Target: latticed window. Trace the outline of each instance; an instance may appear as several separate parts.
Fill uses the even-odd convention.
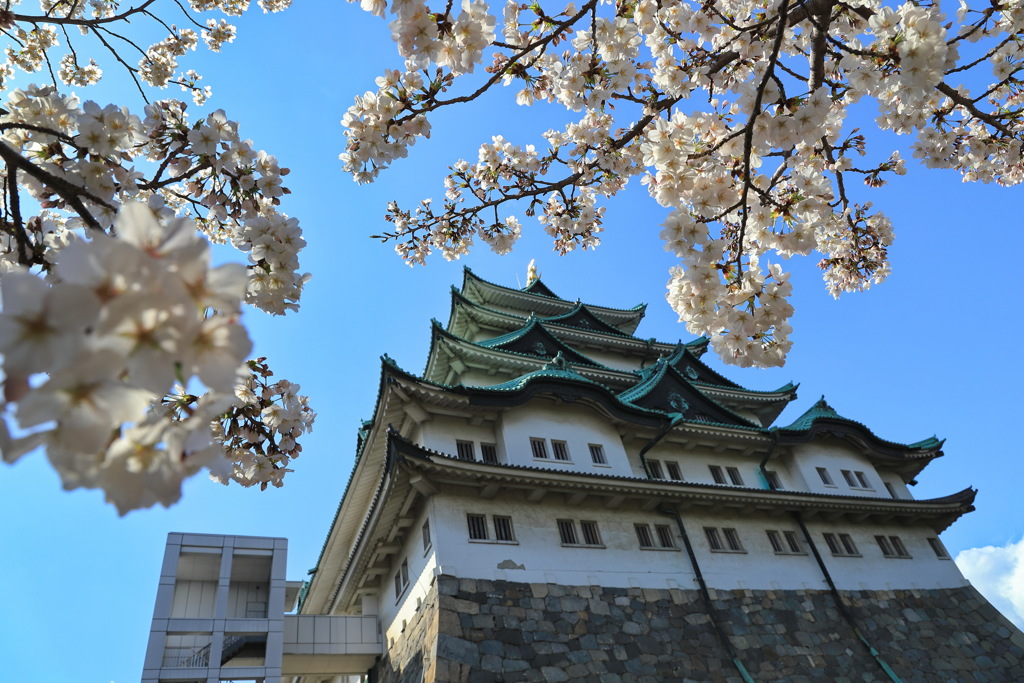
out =
[[[656,479],[664,479],[664,476],[660,462],[656,460],[648,460],[647,463],[649,472],[651,478]]]
[[[486,519],[485,515],[479,514],[467,514],[467,521],[469,533],[469,538],[473,540],[487,540],[488,534]]]
[[[672,461],[668,461],[665,463],[669,479],[678,481],[682,481],[682,475],[678,463]]]
[[[744,483],[740,473],[738,469],[734,467],[727,467],[727,471],[730,480],[732,484],[738,486],[742,486]]]
[[[724,528],[723,533],[729,550],[736,551],[741,551],[743,550],[737,530],[734,528]]]
[[[866,477],[865,473],[861,471],[855,471],[854,473],[859,483],[860,487],[867,489],[872,488],[869,482]]]
[[[481,453],[483,462],[491,464],[497,464],[498,460],[496,448],[496,444],[481,443]]]
[[[530,441],[533,457],[539,459],[547,459],[548,457],[545,439],[531,437]]]
[[[709,546],[712,551],[720,551],[724,550],[722,543],[720,534],[717,528],[709,527],[705,527],[704,530]]]
[[[902,558],[909,558],[911,557],[899,536],[887,536],[877,535],[875,539],[885,557]]]
[[[799,553],[803,554],[804,552],[796,533],[792,531],[785,531],[784,536],[790,551],[794,553]]]
[[[654,546],[653,538],[651,532],[650,526],[647,524],[635,524],[634,526],[638,541],[641,548],[653,548]]]
[[[457,451],[457,455],[459,459],[472,461],[475,460],[474,445],[473,441],[465,441],[459,440],[456,441]]]
[[[589,444],[589,449],[592,460],[594,464],[607,464],[603,446],[599,444]]]
[[[949,559],[950,557],[944,546],[938,538],[928,538],[927,540],[937,558],[944,559]]]
[[[765,478],[771,489],[776,490],[781,490],[784,488],[781,483],[778,473],[774,471],[766,470],[765,473]]]
[[[511,517],[505,516],[493,516],[493,522],[495,533],[495,539],[499,541],[506,541],[510,542],[515,540],[514,535]]]
[[[563,441],[556,441],[552,440],[552,449],[555,460],[568,461],[570,460],[567,443]]]
[[[785,552],[780,533],[774,530],[767,530],[766,533],[774,552],[777,553],[781,553]]]
[[[675,548],[675,541],[671,529],[668,525],[655,525],[655,529],[661,548]]]
[[[578,545],[576,530],[574,522],[571,520],[557,520],[558,528],[562,545]]]
[[[723,471],[721,467],[717,465],[709,465],[709,469],[712,475],[714,483],[719,484],[726,484],[726,480]]]
[[[596,521],[580,521],[584,544],[595,546],[602,545],[597,523]]]
[[[858,487],[858,483],[854,477],[853,473],[849,470],[841,470],[842,475],[849,486],[854,488]]]
[[[849,534],[843,534],[825,533],[823,536],[831,552],[835,556],[860,556],[853,539]]]
[[[431,545],[431,538],[430,531],[429,520],[423,524],[422,528],[422,532],[423,546],[424,550],[428,549]]]

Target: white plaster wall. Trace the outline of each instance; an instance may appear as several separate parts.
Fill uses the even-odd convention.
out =
[[[524,582],[545,582],[578,585],[596,584],[622,587],[693,588],[693,576],[682,544],[675,533],[677,546],[676,550],[640,550],[633,523],[657,524],[674,524],[670,518],[658,514],[566,505],[553,494],[540,503],[531,505],[518,499],[435,498],[433,524],[437,529],[437,560],[441,573],[455,576]],[[512,517],[516,540],[515,544],[469,541],[466,513],[485,514],[493,537],[493,515],[504,515]],[[597,521],[604,548],[562,547],[556,521],[559,519],[572,519],[578,522],[584,520]]]
[[[417,441],[421,446],[453,456],[457,455],[456,440],[462,440],[473,441],[475,454],[477,461],[481,459],[480,443],[487,443],[498,444],[493,423],[489,422],[484,422],[474,426],[466,419],[436,415],[422,424]],[[501,448],[499,447],[499,460],[501,457]]]
[[[568,404],[556,403],[543,399],[536,399],[526,405],[502,414],[499,451],[503,450],[510,464],[538,467],[547,467],[577,472],[634,476],[619,434],[608,422],[607,418],[592,408],[579,403]],[[544,438],[547,442],[548,460],[534,459],[530,442],[530,437]],[[566,441],[571,462],[554,460],[550,440]],[[593,464],[588,444],[598,444],[603,447],[607,466]]]
[[[832,494],[871,497],[890,497],[882,484],[882,480],[874,466],[867,458],[840,441],[819,442],[809,444],[798,444],[793,447],[792,461],[807,484],[809,491]],[[869,489],[848,486],[840,471],[845,469],[864,472],[870,485]],[[826,468],[835,486],[826,486],[822,481],[817,471],[818,466]]]
[[[400,552],[392,557],[392,566],[384,581],[378,602],[380,623],[385,639],[385,646],[404,629],[403,621],[411,621],[412,617],[422,606],[434,577],[434,570],[436,565],[435,548],[442,542],[438,537],[436,527],[440,526],[434,519],[431,511],[434,506],[432,500],[421,513],[403,540],[403,546]],[[394,579],[404,560],[408,561],[410,583],[401,595],[396,597]],[[430,522],[431,544],[424,550],[423,543],[422,527],[429,517]]]
[[[952,560],[936,558],[926,539],[937,535],[932,530],[924,527],[870,525],[830,524],[812,520],[807,525],[836,584],[841,589],[924,589],[960,587],[968,584]],[[823,532],[848,533],[853,539],[862,557],[833,557],[822,536]],[[875,539],[874,535],[899,536],[910,555],[911,559],[885,558]]]
[[[589,348],[584,349],[580,348],[579,352],[597,363],[613,369],[621,370],[629,372],[640,368],[641,364],[639,359],[613,353],[606,352]],[[650,365],[651,361],[646,364]]]
[[[709,484],[715,484],[709,465],[717,465],[721,467],[724,475],[729,482],[726,467],[736,467],[741,474],[744,488],[767,488],[760,476],[758,465],[760,458],[755,456],[747,458],[727,453],[717,454],[699,447],[689,451],[680,445],[669,442],[660,442],[646,454],[646,460],[656,460],[662,463],[662,472],[668,480],[666,462],[671,461],[678,462],[684,481]],[[787,470],[779,472],[785,486],[791,482],[792,478]],[[777,471],[777,467],[768,467]]]

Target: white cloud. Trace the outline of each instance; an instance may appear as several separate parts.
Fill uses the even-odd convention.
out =
[[[965,576],[995,607],[1020,628],[1024,629],[1024,537],[1016,542],[1009,542],[1003,546],[989,546],[968,549],[959,553],[954,560]]]

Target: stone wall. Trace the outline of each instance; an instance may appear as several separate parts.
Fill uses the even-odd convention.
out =
[[[463,579],[440,576],[421,610],[389,648],[377,671],[381,683],[423,681],[486,683],[505,681],[579,681],[655,683],[666,681],[742,681],[739,671],[719,639],[697,591],[571,586]],[[843,597],[862,634],[901,681],[1024,681],[1024,636],[971,587],[959,589],[843,592]],[[715,616],[739,660],[754,681],[891,681],[837,609],[830,593],[823,591],[711,591]]]

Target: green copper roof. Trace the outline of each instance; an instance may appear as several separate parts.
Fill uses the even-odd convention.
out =
[[[853,422],[853,421],[843,417],[836,412],[825,400],[824,395],[818,401],[795,421],[782,429],[805,431],[809,429],[815,420],[823,418],[830,418]]]
[[[479,387],[484,389],[504,391],[520,389],[531,381],[541,378],[553,378],[569,380],[594,385],[607,390],[605,386],[576,372],[559,350],[557,355],[541,369],[527,373],[507,382],[486,387]]]

